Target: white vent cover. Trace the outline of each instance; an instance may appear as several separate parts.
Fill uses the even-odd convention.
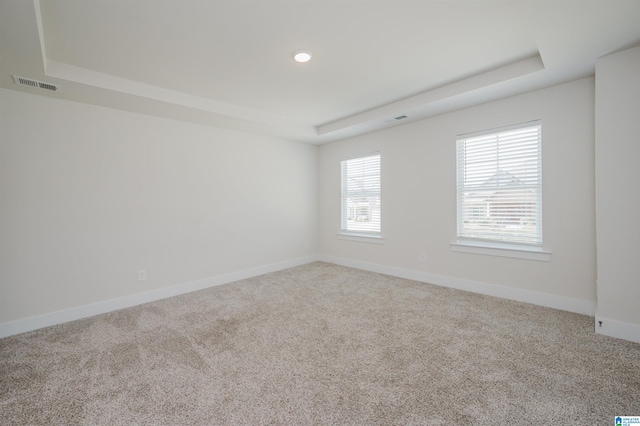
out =
[[[58,92],[60,91],[60,86],[53,84],[26,78],[13,75],[14,80],[17,84],[27,86]]]

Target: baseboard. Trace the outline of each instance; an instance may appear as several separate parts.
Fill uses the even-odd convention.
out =
[[[441,275],[383,265],[325,255],[318,255],[317,260],[340,265],[398,277],[471,292],[508,299],[591,316],[595,315],[596,304],[593,302],[561,296],[519,289]]]
[[[6,337],[50,326],[98,315],[171,297],[237,281],[313,262],[317,260],[316,256],[305,257],[230,273],[175,285],[155,290],[81,306],[0,324],[0,338]]]
[[[314,255],[305,257],[194,281],[115,299],[95,303],[37,316],[0,324],[0,338],[6,337],[50,326],[110,312],[228,283],[317,261],[321,261],[422,282],[548,307],[591,316],[595,316],[595,303],[582,300],[512,288],[446,276],[326,255]],[[595,330],[602,334],[634,341],[640,341],[640,326],[632,325],[609,320],[603,321],[604,326]]]
[[[640,343],[640,324],[634,324],[622,322],[606,318],[596,314],[595,319],[595,329],[596,333],[611,337],[618,338],[638,343]]]

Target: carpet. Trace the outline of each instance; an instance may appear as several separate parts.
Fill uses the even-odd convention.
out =
[[[580,425],[613,424],[616,415],[640,415],[640,345],[595,334],[592,317],[407,280],[321,262],[317,262],[168,299],[10,337],[0,340],[0,425],[94,424],[99,425],[408,425],[497,424]]]

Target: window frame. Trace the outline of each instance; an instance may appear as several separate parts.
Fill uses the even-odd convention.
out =
[[[543,249],[542,206],[542,120],[536,120],[467,134],[457,135],[456,140],[456,242],[451,245],[452,250],[461,252],[494,255],[546,261],[550,260],[550,253]],[[525,241],[508,238],[507,224],[500,223],[503,227],[497,227],[496,238],[487,237],[490,233],[477,232],[476,235],[483,235],[479,238],[473,236],[473,232],[465,225],[468,221],[469,215],[462,214],[467,210],[469,214],[477,212],[468,205],[462,204],[464,195],[473,192],[483,192],[478,186],[460,184],[466,177],[467,158],[461,153],[461,149],[467,149],[467,142],[477,142],[481,138],[490,138],[495,136],[496,152],[495,177],[499,180],[498,173],[502,173],[499,167],[501,161],[504,161],[505,153],[500,158],[500,137],[516,130],[523,130],[537,126],[536,174],[526,176],[534,176],[534,184],[522,185],[522,182],[511,183],[504,186],[503,192],[516,191],[520,184],[524,188],[534,187],[533,193],[535,198],[535,231],[533,235],[534,241]],[[498,217],[503,220],[510,219],[506,213]],[[501,235],[505,238],[500,238],[500,230],[506,231]],[[496,182],[495,194],[499,194]],[[487,203],[487,213],[491,206]],[[523,197],[519,202],[525,202]],[[488,141],[487,146],[493,143]]]
[[[354,156],[341,160],[340,165],[340,230],[337,235],[339,239],[364,242],[382,243],[382,157],[380,151],[376,151],[365,154]],[[367,207],[368,211],[367,215],[370,219],[376,215],[374,207],[361,206],[348,204],[349,194],[354,194],[354,191],[348,192],[349,187],[345,179],[349,162],[354,162],[358,160],[364,160],[371,157],[377,157],[377,182],[374,177],[373,185],[377,187],[377,192],[371,193],[372,187],[363,188],[363,198],[368,195],[369,199],[373,197],[377,198],[378,220],[377,230],[371,230],[352,228],[348,226],[355,221],[348,221],[349,211],[357,212]],[[365,185],[372,185],[371,180]],[[364,225],[360,228],[367,228]]]

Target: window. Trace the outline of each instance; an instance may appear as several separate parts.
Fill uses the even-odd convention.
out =
[[[542,247],[541,162],[541,126],[539,122],[535,122],[461,137],[457,141],[457,234],[458,240],[526,245]]]
[[[351,233],[374,236],[379,236],[381,229],[381,201],[380,194],[381,190],[380,171],[380,153],[362,157],[341,161],[341,232],[346,233]]]

